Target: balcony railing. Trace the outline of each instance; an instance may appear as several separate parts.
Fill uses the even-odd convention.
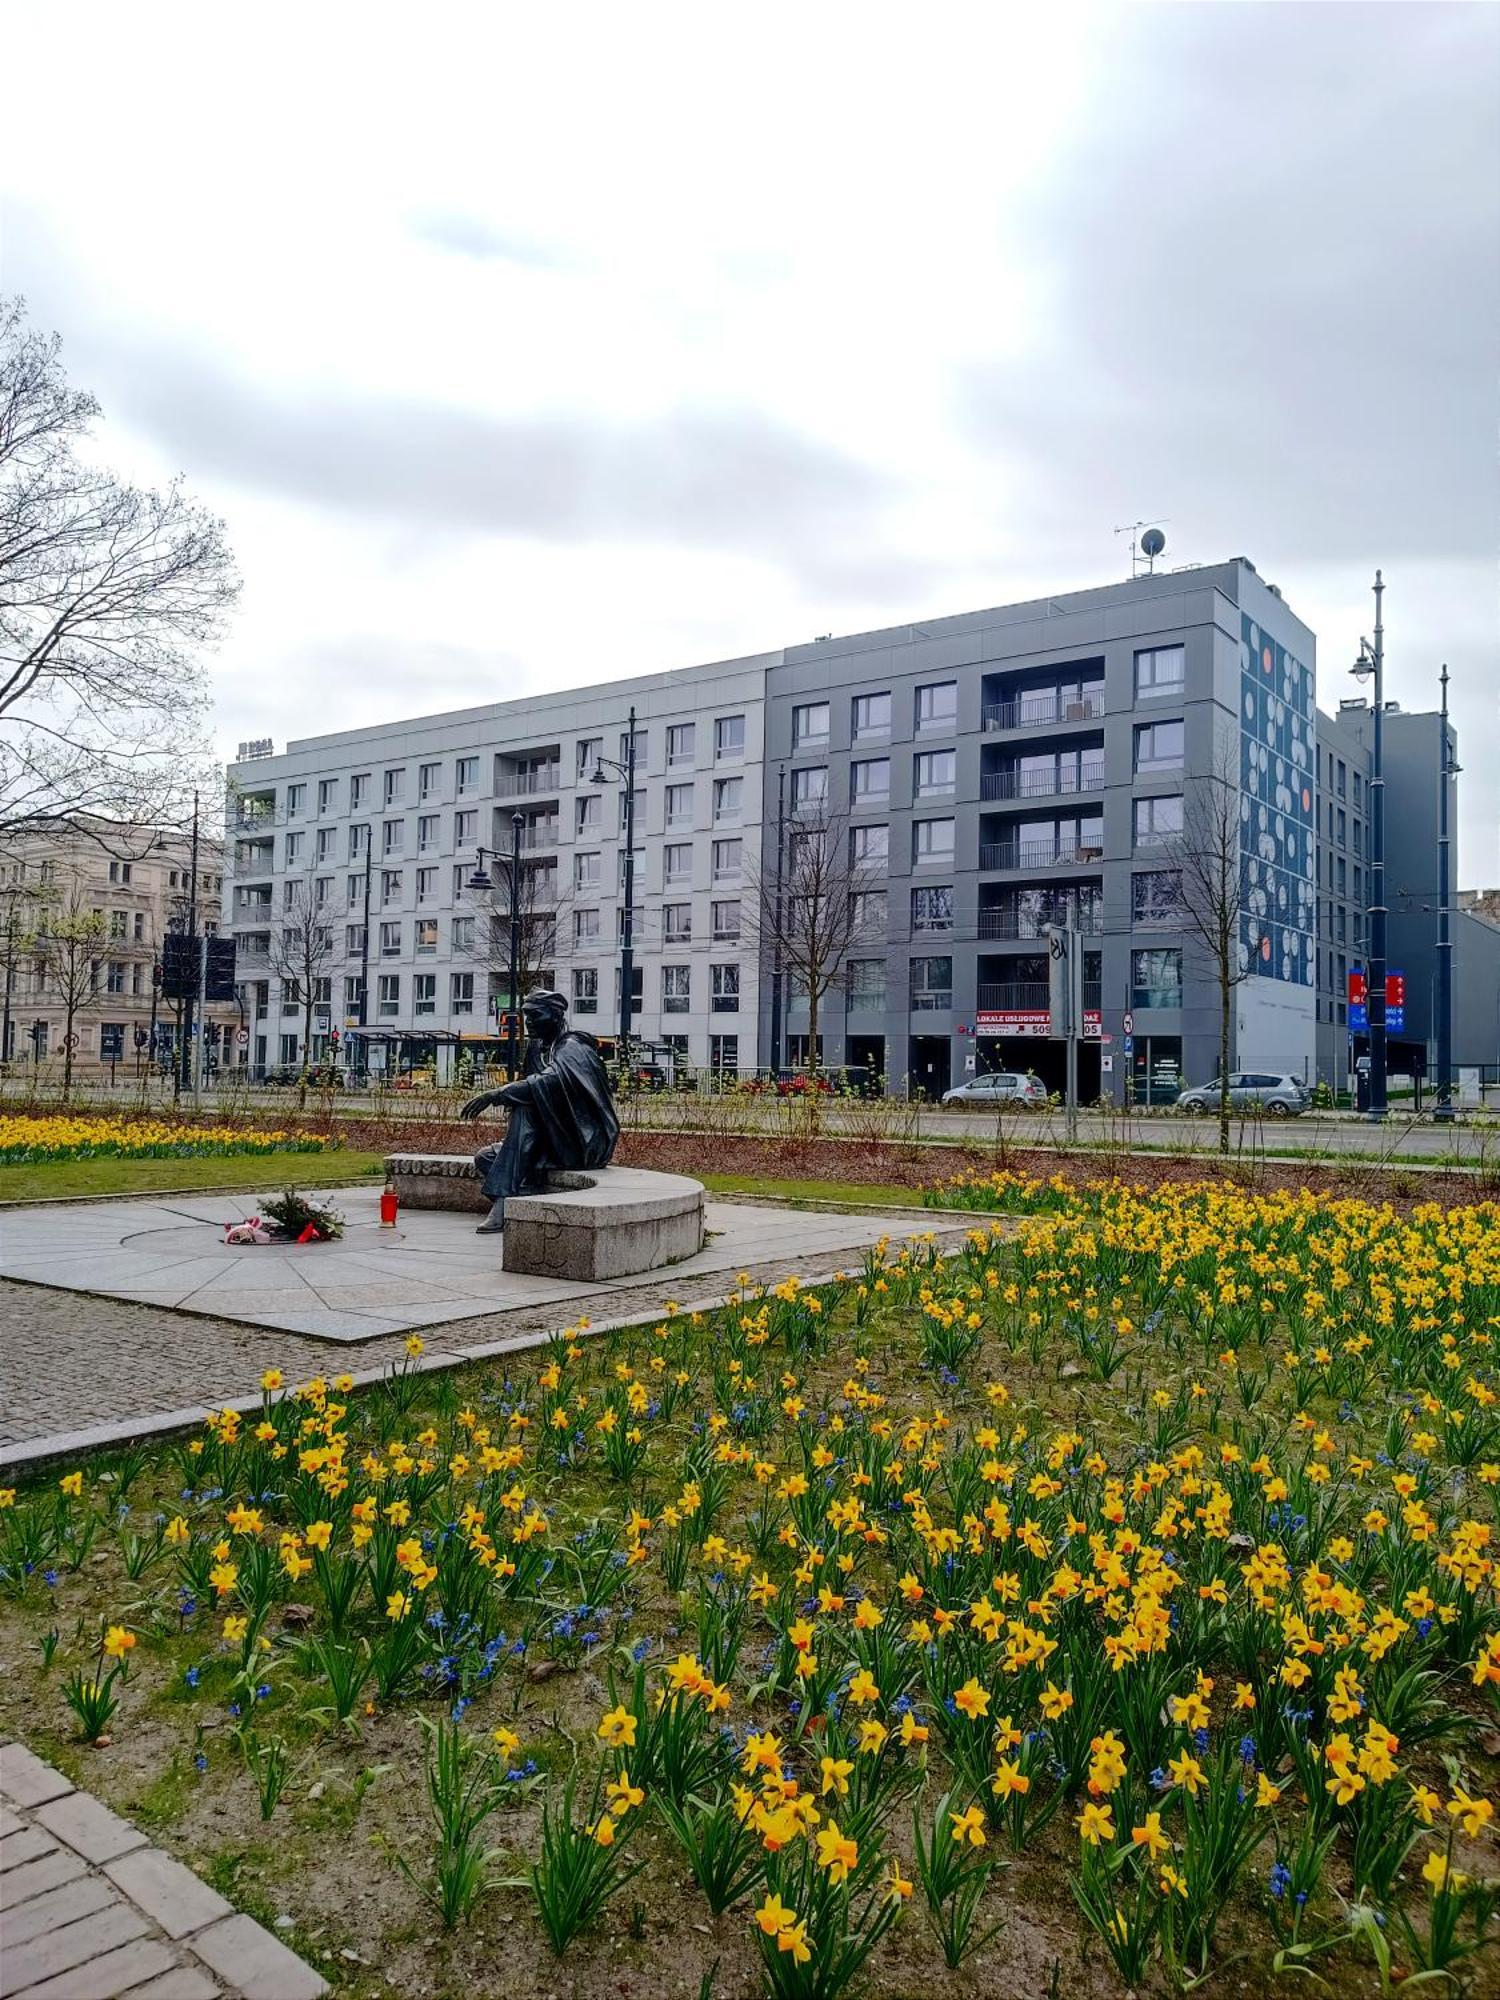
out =
[[[1103,913],[1096,909],[1069,911],[1065,908],[1056,908],[1049,912],[1021,911],[1003,908],[981,908],[978,914],[978,935],[980,939],[1007,941],[1035,941],[1045,938],[1049,925],[1064,926],[1069,924],[1082,934],[1097,935],[1103,930]]]
[[[520,845],[523,852],[557,847],[559,840],[559,820],[533,821],[521,830]]]
[[[1010,700],[984,704],[981,727],[987,732],[1092,720],[1104,713],[1104,694],[1101,688],[1065,693],[1052,690],[1030,692]]]
[[[980,1009],[1028,1011],[1046,1010],[1049,1005],[1049,985],[1045,982],[1001,982],[997,983],[980,983],[977,989],[977,1004]]]
[[[984,772],[981,777],[981,797],[986,800],[1018,799],[1099,790],[1104,786],[1104,765],[1102,759],[1071,768],[1065,767],[1050,771],[1027,771],[1009,769]]]
[[[1102,860],[1103,845],[1068,842],[983,843],[980,848],[979,864],[982,871],[1021,870],[1044,867],[1081,865]]]
[[[504,798],[557,792],[560,787],[561,765],[554,763],[529,770],[502,775],[498,781],[497,797]]]

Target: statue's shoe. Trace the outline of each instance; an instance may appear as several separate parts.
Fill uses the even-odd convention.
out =
[[[488,1234],[503,1234],[505,1226],[503,1220],[498,1222],[489,1221],[477,1226],[475,1233],[483,1235]]]

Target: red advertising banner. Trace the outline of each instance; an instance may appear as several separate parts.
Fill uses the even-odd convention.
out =
[[[975,1016],[975,1035],[1047,1038],[1053,1033],[1049,1009],[1036,1010],[981,1010]],[[1102,1014],[1097,1010],[1084,1013],[1083,1039],[1099,1039],[1102,1034]]]

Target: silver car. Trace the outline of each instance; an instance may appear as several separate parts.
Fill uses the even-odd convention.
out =
[[[1300,1080],[1291,1074],[1244,1071],[1230,1074],[1229,1095],[1231,1108],[1240,1114],[1260,1112],[1273,1117],[1297,1116],[1306,1111],[1311,1103],[1310,1094]],[[1176,1100],[1178,1110],[1198,1114],[1213,1114],[1219,1111],[1222,1092],[1220,1079],[1216,1079],[1206,1084],[1184,1090]]]
[[[981,1107],[1008,1104],[1038,1106],[1046,1104],[1048,1095],[1045,1085],[1034,1075],[1011,1072],[993,1071],[972,1077],[944,1093],[942,1102]]]

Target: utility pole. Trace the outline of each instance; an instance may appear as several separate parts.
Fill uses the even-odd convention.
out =
[[[521,845],[525,816],[518,810],[512,814],[512,846],[510,880],[509,939],[509,1015],[507,1033],[507,1065],[509,1080],[514,1081],[519,1073],[520,1025],[520,1000],[519,987],[521,944],[520,884]]]
[[[628,736],[625,760],[625,790],[624,823],[625,851],[623,877],[624,908],[621,959],[620,1037],[620,1057],[622,1064],[628,1063],[631,1026],[634,959],[633,920],[635,795],[636,711],[632,703],[628,718]]]
[[[193,1076],[191,1051],[194,1026],[194,1002],[198,981],[195,977],[183,999],[181,1015],[181,1041],[174,1081],[174,1097],[179,1098],[183,1089],[191,1087]],[[193,797],[193,813],[187,931],[190,959],[196,960],[199,950],[197,915],[197,898],[199,843],[199,793],[195,790]]]
[[[363,909],[361,963],[361,980],[358,1010],[358,1025],[361,1031],[368,1029],[370,946],[370,925],[373,847],[373,821],[365,824],[365,862],[363,878]],[[368,1084],[369,1070],[369,1046],[367,1033],[360,1034],[360,1051],[358,1072],[362,1081]]]
[[[779,768],[774,884],[773,957],[770,1032],[770,1069],[773,1083],[780,1069],[783,1016],[783,877],[785,838],[785,792],[786,774],[784,765]]]
[[[6,924],[5,928],[6,950],[3,1007],[3,1022],[0,1026],[0,1068],[8,1068],[11,1056],[12,1008],[14,984],[16,936],[16,893],[10,890],[6,897]]]
[[[1370,961],[1366,986],[1367,1023],[1370,1059],[1369,1119],[1383,1122],[1387,1109],[1386,969],[1387,933],[1384,840],[1383,697],[1384,652],[1382,606],[1384,585],[1381,571],[1376,570],[1374,586],[1375,606],[1374,645],[1361,639],[1359,656],[1351,671],[1362,681],[1373,676],[1373,733],[1370,790]]]
[[[1438,846],[1437,1038],[1437,1062],[1435,1122],[1452,1123],[1455,1115],[1452,1099],[1452,946],[1449,902],[1451,893],[1450,788],[1453,773],[1449,737],[1448,704],[1449,671],[1445,662],[1441,669],[1439,823]]]

